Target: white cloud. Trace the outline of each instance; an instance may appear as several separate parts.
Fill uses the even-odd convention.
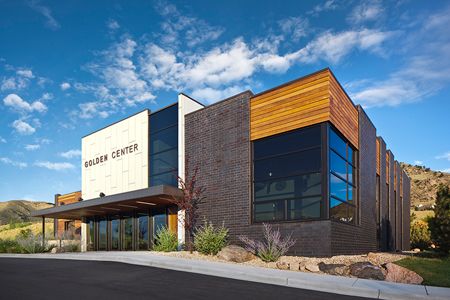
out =
[[[436,156],[436,159],[444,159],[450,161],[450,151],[445,153],[444,154]]]
[[[441,172],[450,173],[450,168],[446,168],[448,169],[442,169]]]
[[[16,131],[17,132],[22,135],[30,135],[34,133],[37,130],[28,123],[22,120],[15,120],[12,124],[12,126]]]
[[[59,153],[59,157],[60,156],[64,158],[69,159],[77,157],[81,157],[81,151],[77,149],[73,149],[71,150],[67,150],[69,151]]]
[[[53,16],[51,10],[47,7],[43,5],[41,5],[39,0],[33,0],[29,2],[28,1],[30,8],[31,8],[46,18],[46,26],[53,30],[56,30],[60,28],[60,25]]]
[[[414,165],[419,165],[420,166],[424,164],[423,161],[417,160],[415,160],[414,163]]]
[[[70,83],[66,82],[64,82],[60,84],[61,91],[62,90],[64,91],[70,88],[71,87]]]
[[[34,164],[34,166],[45,168],[50,170],[61,171],[73,169],[76,167],[72,164],[67,162],[58,162],[40,161],[36,161]]]
[[[107,22],[107,27],[111,30],[116,30],[120,28],[120,27],[119,23],[115,20],[112,19]]]
[[[331,11],[337,9],[338,7],[335,0],[328,0],[323,3],[317,5],[310,11],[306,13],[316,16],[320,13],[324,11]]]
[[[0,136],[0,143],[7,143],[6,139],[4,139],[4,138]]]
[[[21,169],[27,167],[27,163],[24,162],[14,161],[6,157],[0,157],[0,162],[2,162],[4,164],[10,165],[15,167],[19,167]]]
[[[28,86],[28,82],[30,82],[25,78],[17,77],[10,77],[8,78],[3,78],[1,83],[0,88],[2,91],[11,90],[18,90],[26,88]]]
[[[411,37],[412,41],[410,47],[413,52],[406,61],[402,68],[391,73],[383,80],[365,80],[366,84],[362,84],[354,87],[349,90],[350,94],[355,101],[361,104],[365,107],[396,106],[401,104],[419,101],[436,93],[442,89],[450,83],[450,73],[446,71],[450,69],[450,37],[447,33],[450,23],[450,8],[443,12],[430,16],[423,22],[418,24],[419,27]]]
[[[32,70],[28,69],[20,69],[16,71],[16,74],[26,78],[30,78],[29,79],[36,77],[33,74]]]
[[[4,105],[10,107],[14,110],[21,113],[27,113],[31,112],[36,111],[43,113],[43,112],[47,111],[47,106],[41,102],[39,101],[34,101],[34,102],[30,104],[30,103],[24,100],[19,96],[16,94],[9,94],[3,99]]]
[[[368,2],[363,2],[356,6],[355,6],[350,14],[347,18],[349,22],[354,24],[358,24],[370,21],[375,21],[379,19],[382,15],[384,11],[379,1],[370,1]]]
[[[299,40],[301,38],[307,36],[309,27],[309,20],[301,17],[290,17],[279,21],[278,23],[283,33],[289,35],[290,37],[294,42]]]
[[[176,47],[180,45],[186,45],[189,47],[193,47],[209,41],[213,41],[219,38],[224,31],[223,28],[210,25],[203,20],[197,19],[198,18],[183,15],[179,12],[175,5],[170,4],[165,1],[158,1],[156,7],[157,12],[164,18],[164,22],[161,25],[161,29],[160,38],[162,43],[171,47]]]
[[[34,151],[39,149],[40,147],[40,145],[38,144],[27,144],[26,146],[25,144],[25,149],[28,151]]]

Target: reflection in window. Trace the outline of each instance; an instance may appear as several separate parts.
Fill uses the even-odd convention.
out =
[[[330,197],[329,201],[330,207],[330,218],[344,222],[354,223],[356,210],[354,198],[356,193],[356,182],[355,177],[356,169],[354,164],[355,160],[355,152],[352,148],[351,145],[342,138],[330,126],[329,133],[330,147],[329,152],[330,166],[329,185],[330,189],[329,193]]]
[[[149,159],[150,169],[150,186],[153,186],[165,184],[174,186],[178,186],[177,178],[178,168],[178,105],[174,105],[154,113],[150,115],[150,155]]]
[[[111,220],[111,249],[114,250],[120,250],[119,247],[119,243],[120,225],[120,219],[116,218]]]
[[[90,218],[88,221],[89,231],[88,242],[88,246],[87,244],[88,251],[94,251],[95,249],[95,222],[93,218]]]
[[[321,151],[321,124],[258,140],[253,142],[253,197],[253,218],[255,222],[280,221],[320,218],[322,202]]]
[[[99,235],[98,250],[107,250],[107,220],[105,219],[100,219],[98,223],[99,229]]]
[[[125,216],[122,221],[123,223],[123,250],[132,250],[133,246],[133,218],[130,216]]]
[[[138,225],[138,246],[140,250],[147,250],[149,247],[148,241],[149,243],[148,219],[149,219],[147,214],[138,214],[138,219],[137,217]]]
[[[155,243],[155,238],[158,231],[167,226],[167,215],[165,210],[162,210],[154,212],[152,219],[153,219],[153,225],[152,223],[153,232],[152,232],[154,240],[153,243]]]

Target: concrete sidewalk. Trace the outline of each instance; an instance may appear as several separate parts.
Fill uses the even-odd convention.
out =
[[[392,283],[388,282],[337,276],[280,270],[242,265],[238,264],[206,261],[165,256],[150,252],[88,252],[84,253],[40,254],[0,254],[0,257],[16,258],[59,259],[119,262],[123,263],[161,268],[228,278],[291,287],[346,295],[380,299],[405,299],[409,300],[416,299],[450,299],[450,289],[430,286]]]

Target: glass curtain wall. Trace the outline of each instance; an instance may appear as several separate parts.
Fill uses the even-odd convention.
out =
[[[164,184],[167,185],[178,186],[177,178],[178,170],[178,105],[173,105],[150,115],[150,155],[149,159],[150,167],[150,186],[155,186]]]
[[[322,185],[321,166],[322,162],[321,155],[321,125],[317,125],[300,129],[255,141],[253,145],[253,185],[254,189],[253,200],[253,222],[283,221],[309,219],[316,219],[321,217]]]
[[[329,129],[329,167],[330,171],[329,176],[329,196],[330,218],[340,221],[350,223],[355,223],[356,219],[356,195],[357,189],[356,170],[356,153],[350,144],[343,138],[330,126]]]

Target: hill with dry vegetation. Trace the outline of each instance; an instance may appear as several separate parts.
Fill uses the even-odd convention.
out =
[[[32,222],[39,221],[41,218],[34,218],[30,216],[30,212],[37,210],[48,208],[54,206],[50,203],[44,202],[39,202],[23,200],[10,200],[12,201],[0,202],[0,225],[10,224],[11,223]]]
[[[402,163],[401,164],[403,168],[411,179],[411,206],[413,207],[421,205],[426,207],[430,207],[431,205],[435,203],[436,193],[438,188],[440,184],[444,184],[450,186],[450,174],[444,172],[431,170],[431,169],[424,166],[419,166]]]

